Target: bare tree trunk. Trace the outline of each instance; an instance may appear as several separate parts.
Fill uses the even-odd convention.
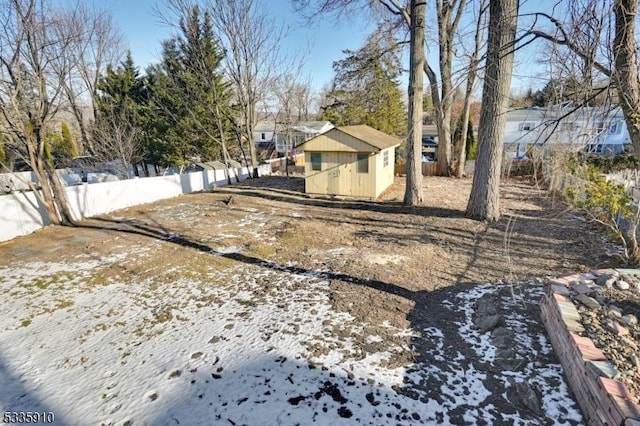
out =
[[[60,224],[65,225],[74,225],[75,223],[74,219],[72,216],[65,194],[64,185],[61,180],[52,164],[44,168],[45,172],[48,176],[48,178],[51,183],[52,192],[55,199],[55,204],[58,209],[58,213],[60,218]]]
[[[465,0],[452,0],[444,1],[440,0],[435,2],[438,24],[439,54],[440,90],[438,94],[438,82],[435,74],[431,72],[427,73],[432,89],[432,98],[437,116],[436,122],[438,131],[437,168],[437,174],[441,176],[449,176],[452,159],[452,134],[451,130],[454,87],[452,80],[452,72],[454,52],[454,38],[467,3]]]
[[[423,70],[425,62],[424,42],[425,34],[425,24],[426,0],[411,0],[410,53],[410,71],[408,93],[409,91],[409,114],[406,167],[406,187],[404,199],[404,204],[410,206],[417,205],[423,203],[421,159],[422,139],[423,82]]]
[[[614,77],[621,106],[630,135],[635,156],[640,156],[640,82],[638,74],[637,49],[635,38],[635,30],[638,11],[638,0],[616,0],[614,4],[615,22],[615,36],[613,44],[615,67]]]
[[[258,178],[258,161],[256,148],[253,139],[253,130],[255,122],[255,117],[256,99],[255,95],[250,97],[255,100],[247,103],[245,117],[245,126],[247,142],[248,143],[252,170],[251,177],[254,178]]]
[[[463,109],[461,141],[458,154],[458,167],[456,173],[457,177],[461,178],[464,174],[466,163],[466,152],[468,133],[468,126],[473,88],[477,74],[479,62],[479,55],[482,38],[482,25],[486,4],[485,0],[480,3],[478,19],[476,22],[476,28],[474,50],[469,64],[468,71]]]
[[[489,25],[488,42],[485,77],[483,89],[482,106],[480,121],[478,153],[470,198],[466,211],[466,216],[480,220],[496,221],[500,218],[499,195],[499,188],[503,148],[503,139],[509,96],[514,53],[513,47],[516,33],[519,4],[519,0],[491,0],[489,10]]]

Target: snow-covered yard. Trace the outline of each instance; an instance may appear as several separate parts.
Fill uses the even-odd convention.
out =
[[[0,412],[54,412],[56,424],[172,425],[419,424],[582,424],[582,419],[537,319],[531,312],[543,289],[537,284],[522,285],[513,300],[503,286],[478,285],[419,291],[364,278],[366,272],[382,269],[399,274],[421,256],[409,259],[384,241],[378,245],[359,239],[334,241],[318,219],[318,212],[271,202],[265,207],[243,198],[230,208],[204,194],[153,205],[108,219],[101,228],[51,229],[0,247],[0,353]],[[477,326],[477,300],[490,296],[502,316],[500,328],[481,332]],[[497,342],[497,329],[512,340],[509,358]],[[296,233],[302,226],[314,245],[297,245]],[[361,302],[376,297],[369,314]],[[339,308],[360,304],[362,314]],[[336,286],[336,281],[349,288],[348,294]],[[384,286],[400,290],[384,294]],[[341,227],[355,227],[351,221]]]
[[[32,263],[0,268],[2,293],[0,347],[0,411],[52,411],[58,424],[354,424],[451,424],[447,411],[462,405],[477,406],[464,416],[470,422],[492,424],[503,421],[518,423],[518,418],[501,418],[495,407],[483,403],[492,392],[485,386],[486,373],[462,368],[463,355],[447,360],[450,369],[417,364],[393,368],[384,365],[391,353],[409,348],[389,347],[376,353],[358,353],[351,337],[362,329],[349,314],[332,311],[322,273],[304,275],[269,270],[255,264],[208,271],[208,280],[181,278],[164,284],[148,281],[119,282],[117,278],[96,285],[95,279],[107,268],[117,268],[126,256],[152,256],[153,248],[133,247],[130,254],[64,263]],[[496,349],[474,329],[471,312],[474,299],[493,288],[482,287],[464,294],[447,308],[465,311],[466,322],[459,324],[460,335],[488,362]],[[544,412],[559,415],[561,407],[572,406],[558,366],[547,366],[540,376],[553,376],[560,386],[545,389]],[[394,390],[409,381],[417,383],[430,376],[438,381],[444,399],[412,398]],[[425,329],[423,334],[434,341],[433,360],[445,360],[444,336],[439,329]],[[417,331],[388,326],[390,334],[411,335]],[[580,417],[573,407],[564,417],[578,421]],[[336,326],[346,331],[337,335],[331,332]],[[381,340],[378,336],[367,336],[370,342]]]

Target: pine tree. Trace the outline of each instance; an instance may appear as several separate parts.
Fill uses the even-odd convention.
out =
[[[124,60],[116,69],[111,64],[107,68],[106,75],[98,82],[98,94],[94,102],[97,114],[93,129],[94,135],[94,156],[103,161],[111,161],[118,160],[121,174],[127,178],[130,164],[135,164],[143,160],[145,152],[144,141],[147,133],[144,125],[147,112],[145,82],[135,65],[130,50]]]
[[[61,142],[60,151],[70,158],[73,158],[78,156],[76,145],[74,141],[69,128],[66,122],[61,122]]]
[[[204,160],[228,158],[227,148],[231,127],[232,110],[230,104],[231,93],[220,70],[223,57],[215,36],[209,13],[201,14],[198,7],[193,7],[187,18],[180,23],[181,34],[163,43],[163,57],[160,66],[147,70],[150,77],[150,95],[157,112],[155,145],[152,149],[167,162],[182,163],[189,158]]]
[[[383,132],[399,136],[405,136],[407,121],[405,107],[402,101],[402,93],[399,87],[400,64],[395,42],[387,36],[375,32],[363,47],[357,51],[345,50],[346,58],[334,63],[335,78],[333,88],[327,95],[322,112],[322,118],[338,126],[345,125],[366,124]]]

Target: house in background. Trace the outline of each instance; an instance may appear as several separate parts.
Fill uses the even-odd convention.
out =
[[[529,146],[534,145],[561,145],[575,151],[582,150],[586,152],[598,154],[619,154],[625,152],[625,145],[630,144],[630,137],[620,108],[587,107],[575,108],[569,103],[544,108],[536,107],[512,110],[507,113],[504,140],[506,155],[517,158],[524,157]]]
[[[287,123],[272,121],[259,121],[254,128],[254,142],[258,148],[267,149],[274,143],[275,148],[275,152],[283,154],[293,152],[296,147],[308,140],[333,128],[333,124],[328,121],[303,121],[291,123]]]
[[[424,124],[422,128],[422,139],[425,140],[431,140],[435,142],[437,145],[438,139],[438,133],[437,126],[434,124]]]
[[[305,192],[317,194],[356,196],[376,198],[394,182],[394,176],[395,150],[403,141],[365,125],[335,127],[325,133],[307,141],[302,146],[305,158]]]

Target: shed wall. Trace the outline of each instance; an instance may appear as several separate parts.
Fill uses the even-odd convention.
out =
[[[374,197],[378,197],[381,193],[394,183],[395,161],[395,146],[381,151],[374,157],[376,173],[376,182],[375,187],[376,191]],[[384,156],[386,151],[388,154],[388,162],[387,166],[384,166]]]
[[[377,155],[368,155],[368,165],[369,173],[357,173],[357,152],[321,152],[322,158],[321,171],[312,171],[311,156],[312,152],[307,149],[305,153],[305,192],[319,194],[371,197],[375,197],[379,192],[376,187],[377,163]]]

